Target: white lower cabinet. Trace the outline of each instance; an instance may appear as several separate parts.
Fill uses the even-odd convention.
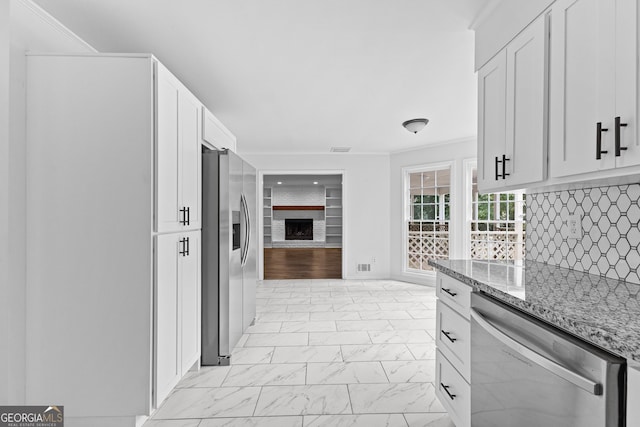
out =
[[[200,352],[200,231],[193,232],[156,235],[155,251],[156,255],[155,320],[155,383],[154,406],[158,407],[188,370],[199,360]]]
[[[470,385],[471,381],[470,366],[470,344],[471,338],[469,317],[470,313],[470,305],[471,287],[457,280],[438,272],[436,294],[438,298],[436,310],[437,319],[436,324],[436,395],[447,410],[456,427],[470,427]]]
[[[456,427],[466,427],[470,426],[471,396],[470,384],[464,379],[449,360],[438,350],[436,352],[436,394],[440,401],[447,410]]]
[[[439,351],[446,355],[448,359],[455,362],[461,375],[469,382],[470,376],[470,326],[469,321],[440,301],[437,305],[436,336],[436,344]]]

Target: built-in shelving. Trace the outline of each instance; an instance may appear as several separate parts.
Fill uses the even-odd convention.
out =
[[[263,191],[263,209],[264,247],[268,248],[272,247],[272,189],[265,187]]]
[[[325,192],[325,208],[326,232],[325,247],[342,247],[342,220],[343,216],[342,205],[342,189],[339,187],[326,187]]]

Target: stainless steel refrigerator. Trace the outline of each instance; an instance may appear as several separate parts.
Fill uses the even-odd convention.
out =
[[[203,148],[202,161],[203,187],[202,241],[202,365],[226,365],[230,363],[231,352],[248,326],[255,320],[255,298],[257,275],[257,199],[256,170],[232,151],[216,151]]]

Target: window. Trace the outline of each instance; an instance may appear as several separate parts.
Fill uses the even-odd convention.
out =
[[[421,272],[434,270],[428,264],[428,259],[449,259],[450,194],[451,166],[407,172],[406,179],[408,186],[409,198],[407,229],[407,270],[415,272]]]
[[[526,195],[522,192],[479,194],[477,188],[477,175],[475,165],[471,172],[471,205],[470,230],[470,255],[471,259],[494,260],[523,260],[525,253],[525,237],[526,233],[525,220],[525,209]]]

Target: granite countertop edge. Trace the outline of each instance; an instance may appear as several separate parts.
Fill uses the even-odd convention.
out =
[[[431,259],[428,263],[439,271],[491,296],[516,308],[523,312],[538,318],[554,326],[588,342],[626,359],[636,367],[640,367],[640,346],[630,345],[628,343],[637,341],[637,337],[631,337],[616,331],[594,325],[583,319],[578,319],[560,314],[556,311],[549,309],[538,304],[533,304],[508,294],[490,285],[461,273],[455,270],[439,264]]]

